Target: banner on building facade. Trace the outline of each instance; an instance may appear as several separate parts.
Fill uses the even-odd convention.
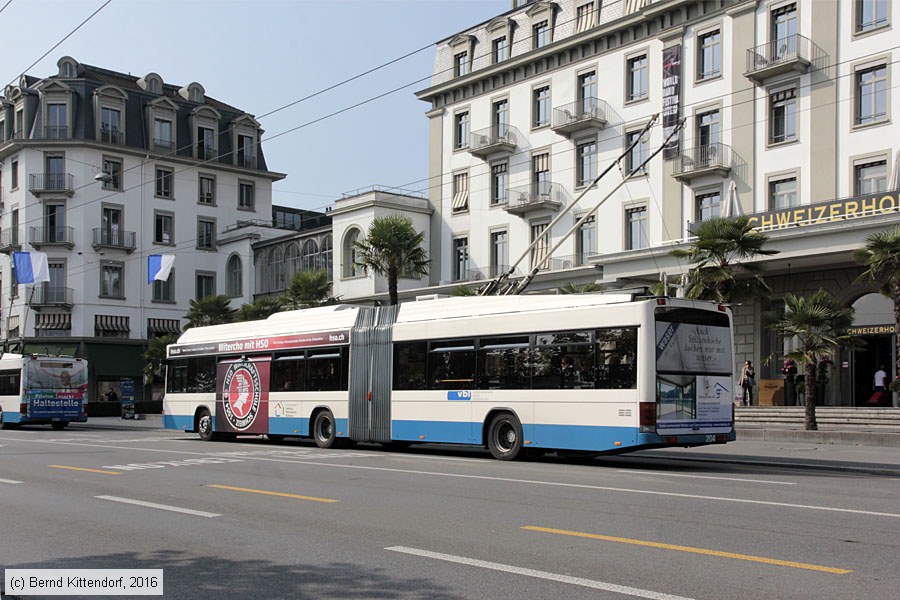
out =
[[[900,211],[900,191],[892,191],[843,199],[787,208],[748,215],[750,223],[754,228],[771,229],[779,229],[791,226],[811,225],[867,216],[892,213]]]
[[[663,138],[667,138],[677,125],[680,117],[680,79],[681,45],[675,45],[663,49],[663,90],[662,94],[663,106],[662,110]],[[676,158],[680,151],[679,136],[675,136],[665,147],[663,153],[664,160],[670,160]]]

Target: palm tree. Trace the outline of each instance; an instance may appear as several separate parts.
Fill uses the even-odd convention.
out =
[[[837,347],[852,345],[852,338],[847,331],[852,324],[853,309],[841,306],[825,289],[820,289],[808,297],[797,297],[789,293],[784,299],[785,306],[782,314],[769,314],[766,319],[770,321],[769,327],[786,338],[796,338],[798,342],[796,349],[784,356],[804,365],[805,395],[805,429],[810,430],[817,430],[816,413],[818,371],[822,363],[826,361]]]
[[[325,270],[314,270],[312,271],[300,271],[294,274],[284,296],[286,304],[293,308],[304,308],[318,306],[334,300],[331,296],[332,290],[332,284]]]
[[[867,268],[857,279],[857,282],[868,280],[878,281],[882,283],[880,292],[893,300],[893,305],[897,363],[894,370],[895,375],[900,376],[900,225],[868,235],[865,247],[855,250],[853,255],[855,260]]]
[[[215,295],[213,296],[207,296],[198,300],[190,299],[190,308],[186,315],[188,322],[186,327],[194,327],[229,323],[233,321],[237,310],[230,308],[230,298],[225,295]]]
[[[463,285],[459,285],[452,291],[450,295],[456,297],[460,297],[475,296],[479,295],[478,289],[470,287]]]
[[[148,347],[142,355],[142,358],[146,361],[143,371],[145,384],[153,383],[159,376],[162,361],[166,359],[166,350],[168,345],[176,342],[179,336],[178,334],[169,334],[162,336],[149,339]]]
[[[371,224],[365,239],[354,244],[357,251],[359,263],[366,271],[387,277],[390,304],[395,306],[398,302],[397,288],[399,275],[424,275],[428,273],[429,261],[426,251],[422,246],[424,239],[424,232],[416,232],[409,217],[397,214],[391,214],[375,218]]]
[[[700,223],[695,230],[696,239],[689,248],[672,250],[670,254],[674,257],[687,259],[694,265],[688,275],[689,286],[686,294],[688,298],[725,302],[754,297],[767,297],[772,293],[762,276],[762,268],[750,262],[757,257],[778,254],[777,250],[763,248],[769,238],[754,230],[749,218],[743,215],[735,218],[711,218]]]
[[[596,283],[577,284],[574,282],[570,282],[558,288],[558,294],[578,294],[598,292],[602,290],[601,286]]]
[[[264,296],[259,298],[253,304],[243,304],[234,319],[238,321],[248,321],[263,320],[275,313],[281,311],[285,303],[283,297]]]

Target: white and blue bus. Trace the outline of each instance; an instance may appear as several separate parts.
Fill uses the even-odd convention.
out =
[[[511,460],[524,451],[618,452],[671,445],[693,446],[734,441],[732,315],[727,306],[672,298],[633,298],[629,295],[579,295],[456,297],[405,303],[394,307],[333,306],[277,313],[265,320],[188,329],[168,350],[164,421],[166,428],[197,432],[203,441],[251,433],[279,440],[287,436],[311,437],[325,449],[348,441],[391,443],[444,443],[486,446],[497,459]]]
[[[88,362],[80,358],[2,353],[0,357],[0,420],[4,429],[25,424],[51,424],[53,429],[62,430],[71,422],[87,422],[85,394],[88,378]]]

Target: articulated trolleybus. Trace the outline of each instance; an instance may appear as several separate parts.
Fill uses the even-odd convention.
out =
[[[525,451],[619,452],[670,445],[693,446],[733,441],[733,363],[730,309],[725,306],[673,298],[633,298],[629,295],[585,295],[463,297],[427,300],[377,308],[341,305],[277,313],[265,320],[188,329],[169,349],[163,423],[168,428],[199,433],[203,441],[251,433],[279,440],[287,436],[311,436],[319,447],[330,448],[347,441],[393,443],[445,443],[487,446],[495,458],[509,461]]]
[[[88,362],[79,358],[4,353],[0,358],[0,419],[4,429],[25,424],[50,424],[56,430],[64,429],[69,422],[87,422],[85,399],[88,377]]]

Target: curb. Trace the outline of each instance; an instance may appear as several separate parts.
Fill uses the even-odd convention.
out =
[[[856,431],[825,431],[819,430],[813,431],[801,430],[757,429],[736,429],[737,441],[756,441],[805,443],[883,447],[900,448],[900,433],[890,432]]]

